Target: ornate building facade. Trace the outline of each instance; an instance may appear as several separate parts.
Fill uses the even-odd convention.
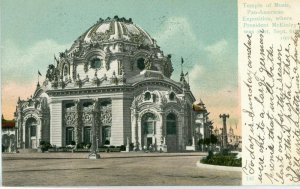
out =
[[[166,56],[150,35],[141,28],[132,23],[131,19],[120,18],[116,16],[113,18],[101,19],[78,38],[68,51],[61,52],[58,58],[55,57],[56,65],[49,65],[45,81],[41,84],[37,83],[37,88],[32,97],[25,100],[18,100],[15,116],[17,131],[17,144],[19,148],[37,148],[40,141],[47,141],[56,146],[64,146],[74,143],[89,143],[92,139],[92,129],[94,125],[98,145],[123,145],[128,146],[131,142],[135,150],[141,150],[153,145],[156,150],[164,149],[168,151],[178,151],[185,150],[185,148],[192,139],[195,132],[195,113],[192,109],[192,105],[195,99],[185,78],[183,72],[179,82],[170,79],[173,71],[170,54]]]

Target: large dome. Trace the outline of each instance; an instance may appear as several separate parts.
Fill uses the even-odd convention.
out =
[[[123,41],[127,41],[139,44],[147,45],[151,45],[153,44],[153,40],[148,33],[143,30],[143,29],[139,27],[134,24],[133,23],[131,19],[120,18],[117,16],[113,17],[115,18],[108,18],[104,20],[100,18],[98,22],[90,28],[80,37],[82,41],[86,43],[97,42],[109,42],[122,40]]]
[[[77,38],[69,50],[60,53],[59,59],[55,59],[57,65],[50,65],[47,74],[47,80],[52,83],[47,87],[55,89],[60,85],[63,88],[99,86],[101,80],[101,86],[114,84],[118,80],[118,85],[122,83],[125,84],[131,84],[142,81],[147,77],[151,76],[162,79],[170,79],[173,69],[171,61],[171,55],[165,56],[163,52],[150,35],[141,28],[132,23],[131,19],[120,18],[116,15],[114,18],[100,19],[92,26],[85,31],[82,35]]]

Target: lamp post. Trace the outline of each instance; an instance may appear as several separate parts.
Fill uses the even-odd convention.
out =
[[[92,116],[93,119],[92,124],[92,144],[91,149],[90,153],[91,152],[88,157],[88,159],[100,159],[100,155],[97,152],[97,145],[96,132],[95,123],[96,125],[97,112],[97,108],[98,102],[97,104],[98,100],[96,99],[94,99],[93,105]]]
[[[229,114],[220,114],[219,117],[222,118],[223,122],[222,138],[223,142],[223,149],[227,149],[227,130],[226,123],[226,119],[229,118]]]

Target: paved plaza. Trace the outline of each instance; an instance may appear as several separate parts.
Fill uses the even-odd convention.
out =
[[[162,185],[166,186],[183,185],[241,185],[241,172],[222,171],[209,169],[201,169],[196,166],[197,161],[206,154],[202,153],[151,153],[131,152],[129,153],[101,153],[101,159],[95,160],[86,159],[89,153],[30,153],[8,154],[2,154],[2,169],[3,167],[2,177],[4,186],[118,186],[122,185],[126,186],[130,185],[135,186],[155,186]]]

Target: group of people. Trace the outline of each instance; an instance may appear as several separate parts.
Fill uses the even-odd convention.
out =
[[[144,145],[143,150],[146,152],[154,152],[155,150],[154,146],[155,145],[151,144],[147,147],[148,146]]]

